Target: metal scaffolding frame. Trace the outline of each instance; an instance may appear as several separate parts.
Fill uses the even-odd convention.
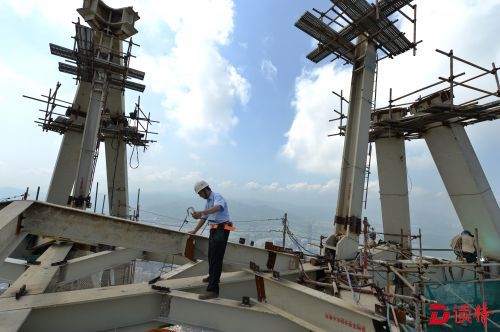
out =
[[[107,216],[43,201],[28,201],[26,193],[21,201],[0,201],[0,281],[8,281],[10,285],[0,296],[0,313],[1,329],[17,331],[47,330],[54,331],[142,331],[180,323],[225,331],[255,331],[257,323],[267,330],[296,331],[401,331],[408,325],[420,332],[429,320],[426,304],[437,302],[425,296],[424,287],[429,280],[442,284],[451,279],[480,284],[482,302],[487,299],[484,283],[500,277],[499,261],[484,262],[480,259],[487,248],[481,246],[482,234],[476,228],[477,262],[448,261],[423,256],[422,233],[412,234],[401,226],[400,233],[383,233],[393,241],[368,244],[368,221],[365,217],[362,228],[357,214],[336,216],[337,229],[346,232],[339,242],[336,234],[320,244],[324,255],[310,255],[285,249],[285,234],[294,239],[288,228],[286,213],[283,219],[283,247],[267,244],[265,249],[231,242],[227,244],[219,298],[205,301],[197,299],[206,285],[203,281],[208,253],[208,238],[183,232],[156,227],[114,216]],[[330,0],[334,5],[324,12],[314,10],[320,17],[307,13],[295,25],[321,42],[310,59],[316,62],[332,54],[354,65],[346,139],[355,142],[346,146],[349,163],[345,166],[347,177],[357,181],[355,204],[362,205],[366,153],[362,144],[367,145],[370,123],[373,131],[374,117],[385,109],[372,113],[373,80],[377,61],[376,49],[392,57],[417,46],[415,30],[412,43],[396,29],[388,17],[397,12],[416,24],[416,6],[409,6],[415,11],[413,20],[401,10],[410,0],[376,1],[372,6],[364,0]],[[142,79],[144,73],[128,68],[132,40],[127,51],[105,55],[119,57],[125,65],[103,64],[90,55],[94,34],[78,24],[74,50],[51,45],[52,52],[71,61],[77,66],[60,65],[61,70],[76,75],[83,89],[89,89],[89,81],[102,80],[98,85],[116,85],[120,94],[122,89],[131,87],[126,78]],[[118,266],[140,260],[179,266],[165,273],[163,266],[158,276],[146,282],[103,287],[98,281],[84,289],[75,282]],[[99,0],[86,0],[79,12],[93,30],[102,29],[102,13],[109,13],[107,27],[119,39],[137,32],[132,24],[139,16],[130,8],[116,12]],[[417,101],[407,112],[434,114],[442,111],[436,103],[453,99],[453,88],[457,85],[469,87],[466,81],[456,82],[452,61],[457,60],[467,63],[450,52],[450,77],[442,80],[450,83],[449,90]],[[56,107],[67,107],[57,96],[59,85],[47,95],[45,115],[40,124],[44,130],[81,134],[84,126],[55,126]],[[133,113],[120,119],[144,121],[136,127],[146,135],[126,143],[145,147],[151,141],[146,137],[152,120],[141,111],[139,100]],[[475,105],[477,98],[447,110],[455,115],[449,121],[476,106],[473,121],[477,121],[479,112],[497,115],[498,104]],[[115,135],[102,124],[114,118],[101,113],[99,135]],[[47,237],[46,243],[31,243],[34,237]],[[95,65],[100,75],[87,71],[89,64]],[[393,106],[391,94],[390,112],[403,111]],[[490,317],[486,323],[499,327]],[[363,244],[359,245],[358,236],[364,236]],[[388,121],[386,112],[379,121]],[[492,69],[498,85],[495,64]],[[341,107],[340,120],[346,119]],[[342,29],[332,30],[331,25],[337,25]]]

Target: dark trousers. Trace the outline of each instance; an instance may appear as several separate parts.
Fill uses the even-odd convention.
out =
[[[463,252],[463,256],[466,260],[467,263],[475,263],[477,260],[477,253],[475,253]]]
[[[210,230],[209,243],[208,255],[209,273],[209,282],[206,290],[212,292],[219,293],[219,283],[222,270],[223,260],[228,239],[230,231],[222,229],[224,227],[218,227],[220,228]]]

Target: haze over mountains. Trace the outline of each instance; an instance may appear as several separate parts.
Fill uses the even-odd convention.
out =
[[[303,205],[298,205],[294,203],[280,200],[277,196],[273,201],[236,197],[222,193],[227,199],[231,217],[238,231],[232,234],[231,240],[236,241],[241,237],[246,238],[247,243],[254,240],[256,245],[262,245],[266,241],[273,241],[277,244],[281,244],[282,238],[282,223],[281,218],[287,213],[290,229],[302,242],[306,246],[310,243],[318,244],[320,235],[329,236],[333,229],[332,222],[335,212],[335,199],[331,198],[332,203],[324,202],[319,202],[315,205],[307,202]],[[422,229],[424,247],[443,248],[448,248],[450,239],[462,230],[446,195],[438,195],[432,199],[427,200],[417,199],[411,199],[411,208],[412,228],[414,233],[418,233],[418,227]],[[171,193],[167,192],[159,193],[142,192],[140,199],[140,220],[146,223],[178,230],[186,216],[186,209],[192,206],[197,211],[204,207],[204,201],[189,191],[185,193]],[[369,196],[369,202],[367,208],[363,212],[378,231],[382,231],[378,193],[373,192]],[[17,196],[23,193],[26,188],[0,187],[0,199]],[[136,207],[136,193],[130,192],[130,214],[132,215]],[[183,226],[183,231],[192,230],[197,222],[189,217],[187,224]],[[103,194],[98,194],[97,210],[100,214],[102,207]],[[34,199],[36,189],[31,188],[29,198]],[[46,194],[42,191],[39,198],[44,199]],[[107,213],[106,202],[104,212]],[[288,237],[287,245],[291,244]],[[414,246],[419,245],[415,241]],[[313,246],[307,246],[312,250]]]

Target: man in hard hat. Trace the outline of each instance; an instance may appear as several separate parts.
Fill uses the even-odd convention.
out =
[[[210,230],[208,256],[209,272],[209,276],[202,281],[209,282],[205,293],[199,295],[199,299],[205,300],[218,297],[219,293],[219,282],[222,269],[223,259],[230,231],[234,229],[230,221],[227,204],[223,197],[219,194],[212,191],[206,181],[197,181],[194,186],[195,192],[206,201],[205,209],[201,211],[196,211],[192,213],[192,217],[200,220],[194,229],[188,233],[195,235],[208,219]]]
[[[462,233],[454,237],[451,242],[451,246],[454,251],[459,257],[463,257],[467,263],[475,263],[477,260],[477,249],[475,239],[471,232],[465,229]]]

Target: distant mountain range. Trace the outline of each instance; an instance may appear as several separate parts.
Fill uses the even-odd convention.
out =
[[[248,242],[252,240],[261,245],[266,239],[281,243],[283,225],[280,219],[287,213],[290,230],[307,244],[312,240],[317,244],[320,235],[329,236],[333,231],[332,221],[335,211],[335,206],[324,206],[298,205],[293,202],[269,202],[252,199],[226,197],[231,217],[234,221],[238,231],[232,235],[232,240],[237,241],[239,237],[245,237]],[[450,199],[446,197],[429,201],[417,200],[411,200],[410,205],[413,232],[418,234],[418,227],[422,229],[424,247],[447,248],[452,237],[459,233],[462,229],[450,204],[445,201]],[[186,209],[191,206],[196,210],[202,209],[205,203],[201,198],[185,193],[168,193],[142,193],[140,199],[140,219],[144,222],[174,229],[178,229],[186,217]],[[380,211],[376,201],[372,199],[371,208],[363,211],[375,225],[377,230],[381,231]],[[23,193],[27,188],[0,187],[0,199],[17,196]],[[136,195],[130,194],[130,214],[132,215],[136,207]],[[193,229],[196,221],[189,217],[187,225],[183,226],[183,230]],[[103,194],[99,194],[97,205],[97,213],[101,210]],[[31,188],[29,198],[34,199],[36,189]],[[46,194],[40,192],[40,198],[44,199]],[[103,210],[107,214],[107,207]]]

